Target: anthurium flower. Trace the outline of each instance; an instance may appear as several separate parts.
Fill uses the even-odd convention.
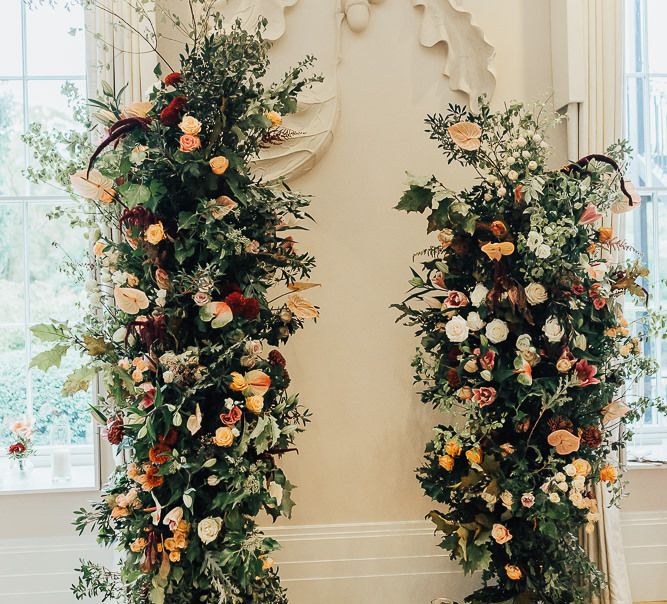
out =
[[[482,246],[481,249],[489,258],[489,259],[499,261],[504,256],[508,256],[514,253],[515,247],[513,243],[509,242],[496,243],[490,242]]]
[[[641,198],[637,192],[632,182],[625,180],[625,186],[626,190],[630,196],[630,200],[619,188],[619,194],[618,198],[611,206],[611,213],[618,214],[625,213],[638,207],[641,203]],[[630,203],[632,200],[632,206]]]
[[[202,321],[211,322],[211,326],[214,328],[219,328],[223,327],[233,320],[233,314],[229,305],[221,301],[219,302],[211,302],[201,307],[199,312],[199,316]]]
[[[624,417],[630,410],[630,407],[624,402],[619,400],[610,402],[603,410],[603,418],[602,420],[605,425],[617,419]]]
[[[481,142],[480,140],[482,132],[480,126],[474,123],[466,121],[461,121],[447,128],[447,131],[455,145],[464,150],[469,151],[474,151],[479,149]]]
[[[261,370],[253,370],[245,374],[245,380],[247,384],[247,390],[245,395],[264,396],[269,389],[271,384],[271,378]]]
[[[74,193],[86,199],[97,201],[108,204],[114,200],[115,194],[113,187],[113,181],[101,174],[98,170],[93,169],[88,172],[85,170],[79,170],[70,176],[70,182]]]
[[[195,409],[195,413],[188,418],[186,425],[188,429],[192,435],[196,434],[201,428],[202,422],[202,416],[200,406],[197,402]]]
[[[305,298],[299,294],[295,293],[287,298],[287,306],[292,313],[297,317],[303,319],[313,319],[319,317],[319,312],[315,306]]]
[[[580,444],[580,439],[576,436],[567,430],[561,430],[563,429],[552,432],[547,439],[548,444],[554,447],[559,455],[568,455],[579,450]]]
[[[124,312],[128,314],[136,314],[141,310],[148,308],[149,304],[148,298],[144,292],[138,289],[126,287],[114,287],[114,299],[117,307]]]
[[[603,218],[603,214],[599,213],[595,205],[589,204],[584,210],[578,221],[579,224],[584,225],[591,224]]]
[[[131,103],[123,108],[123,114],[127,117],[134,117],[145,118],[154,106],[152,102],[147,101],[143,102],[135,102]]]

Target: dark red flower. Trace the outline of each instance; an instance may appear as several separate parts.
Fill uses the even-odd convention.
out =
[[[166,463],[170,459],[172,450],[169,446],[164,443],[159,443],[150,448],[149,453],[149,460],[153,463],[160,465]]]
[[[106,431],[105,429],[104,434],[111,445],[118,445],[122,442],[124,434],[124,426],[122,417],[117,416],[109,421],[107,424]]]
[[[458,346],[454,346],[449,350],[447,354],[447,358],[449,363],[452,364],[456,363],[458,360],[459,355],[461,354],[461,350]]]
[[[274,365],[279,366],[283,368],[286,366],[286,361],[284,357],[278,350],[274,349],[269,353],[268,358],[269,362]]]
[[[159,442],[165,444],[170,447],[174,447],[178,439],[178,433],[175,429],[171,429],[167,434],[158,438]]]
[[[584,286],[580,283],[575,283],[572,287],[572,292],[576,295],[581,295],[585,290]]]
[[[603,441],[603,437],[601,431],[598,427],[592,425],[586,427],[582,430],[581,437],[581,442],[585,445],[591,448],[597,448],[601,445]]]
[[[234,291],[225,297],[224,301],[230,308],[235,316],[237,315],[241,315],[243,311],[245,305],[246,299],[240,292]]]
[[[245,319],[252,320],[256,319],[259,314],[260,310],[260,306],[258,301],[254,298],[246,298],[243,307],[242,311],[242,315]]]
[[[142,206],[135,206],[137,207],[125,209],[120,218],[119,223],[121,230],[125,229],[128,230],[134,227],[142,231],[146,229],[150,225],[158,221],[157,217],[148,209]]]
[[[182,78],[181,72],[172,72],[164,77],[164,84],[167,86],[174,86],[180,82]]]
[[[241,409],[237,406],[233,406],[228,413],[219,415],[223,424],[227,426],[233,425],[241,419],[242,415]]]
[[[451,388],[456,388],[461,385],[461,380],[456,369],[450,368],[447,374],[447,380]]]
[[[26,450],[26,446],[22,443],[18,442],[13,444],[9,446],[8,451],[9,455],[15,455],[24,453]]]
[[[187,103],[187,98],[183,96],[177,96],[160,112],[160,119],[165,125],[172,126],[176,125],[180,118],[180,113],[185,107]]]

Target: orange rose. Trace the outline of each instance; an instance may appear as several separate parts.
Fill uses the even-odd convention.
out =
[[[453,457],[457,457],[462,453],[462,448],[459,442],[455,440],[451,440],[446,443],[445,448],[447,455]]]
[[[281,125],[283,120],[281,115],[278,113],[274,111],[270,111],[265,114],[265,117],[271,121],[272,127],[276,127]]]
[[[162,221],[149,225],[144,234],[144,237],[147,242],[153,245],[156,245],[162,241],[165,237],[165,233]]]
[[[170,562],[175,563],[180,561],[181,555],[180,551],[176,550],[169,553],[169,558]]]
[[[93,251],[95,256],[100,257],[104,255],[104,251],[107,245],[103,240],[99,240],[94,244],[93,249]]]
[[[548,444],[556,448],[556,452],[560,455],[567,455],[579,450],[580,443],[580,439],[567,430],[556,430],[549,435],[547,440]]]
[[[505,567],[506,574],[510,580],[519,581],[522,577],[522,572],[520,568],[514,565],[507,564]]]
[[[137,538],[129,546],[131,551],[135,553],[139,553],[140,552],[146,547],[147,543],[146,539],[142,538]]]
[[[201,141],[199,137],[194,135],[187,134],[183,134],[179,139],[180,147],[180,151],[187,153],[193,152],[201,147]]]
[[[234,435],[231,427],[224,426],[217,429],[213,438],[213,443],[221,447],[229,447],[233,444],[234,440]]]
[[[448,455],[439,456],[438,461],[439,466],[448,471],[451,471],[454,467],[455,462],[454,458]]]
[[[229,160],[223,156],[217,156],[212,158],[209,162],[212,172],[217,175],[221,175],[225,173],[229,166]]]
[[[618,470],[613,466],[607,463],[600,471],[600,480],[604,482],[608,482],[612,484],[616,482],[618,478]]]
[[[257,414],[261,413],[264,405],[264,401],[263,396],[254,395],[246,398],[246,409],[252,413]]]
[[[613,229],[610,227],[600,227],[598,230],[598,236],[600,243],[606,243],[610,241],[613,237]]]
[[[503,524],[495,523],[492,528],[492,532],[491,534],[494,539],[498,544],[502,544],[506,543],[512,539],[512,535],[510,531]]]

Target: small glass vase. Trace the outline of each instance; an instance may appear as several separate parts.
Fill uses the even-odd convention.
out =
[[[70,482],[71,478],[72,463],[71,460],[71,433],[68,416],[64,415],[59,415],[54,418],[50,428],[51,463],[52,475],[52,481],[56,483]]]
[[[25,480],[29,477],[31,473],[33,468],[33,464],[31,460],[27,458],[12,459],[11,466],[12,467],[14,476],[19,480]]]

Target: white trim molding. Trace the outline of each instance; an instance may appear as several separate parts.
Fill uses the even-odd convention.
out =
[[[450,560],[447,553],[438,547],[439,537],[434,534],[433,525],[425,520],[339,524],[270,526],[265,529],[266,534],[279,540],[283,547],[275,556],[283,582],[288,589],[291,604],[426,604],[438,596],[460,600],[477,586],[477,577],[464,576],[456,562]],[[89,558],[112,566],[115,552],[101,549],[90,537],[62,537],[40,539],[0,540],[0,601],[15,604],[72,604],[69,586],[77,579],[74,570],[80,558]],[[623,532],[634,601],[667,600],[667,511],[661,512],[622,514]]]

